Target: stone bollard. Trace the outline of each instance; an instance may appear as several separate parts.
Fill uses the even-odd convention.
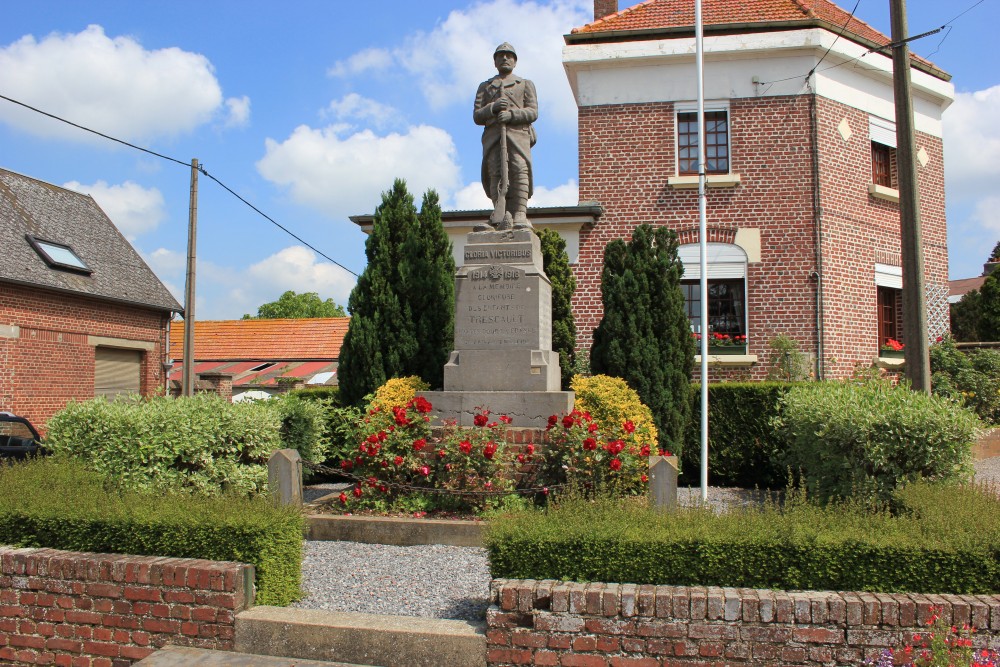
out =
[[[301,506],[303,501],[302,482],[302,460],[297,450],[291,449],[282,449],[274,452],[268,462],[268,486],[272,499],[276,504],[285,505]]]
[[[674,509],[677,505],[678,471],[678,460],[676,456],[649,456],[649,490],[651,503],[654,507],[664,509]]]

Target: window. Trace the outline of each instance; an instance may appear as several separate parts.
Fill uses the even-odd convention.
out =
[[[728,110],[705,111],[706,170],[707,174],[728,174],[730,169],[729,156]],[[698,113],[684,111],[677,114],[677,140],[678,174],[683,175],[698,175]]]
[[[88,275],[93,272],[70,246],[41,239],[30,235],[25,235],[28,242],[39,255],[50,267],[84,273]]]
[[[709,280],[708,282],[709,311],[709,332],[728,335],[732,338],[746,335],[745,280]],[[686,310],[693,332],[701,333],[701,312],[700,283],[696,280],[683,280],[681,286],[685,299]]]
[[[706,248],[708,267],[708,332],[738,336],[747,336],[748,330],[746,308],[746,270],[748,258],[745,250],[738,245],[714,242],[709,242]],[[679,247],[678,256],[684,266],[684,271],[681,288],[685,298],[686,311],[694,333],[702,333],[707,328],[702,326],[700,290],[700,248],[698,244],[684,244]]]
[[[872,163],[872,183],[881,186],[888,188],[897,188],[896,181],[896,149],[892,147],[874,141],[871,143]]]
[[[877,309],[879,344],[880,348],[886,345],[890,339],[900,342],[900,333],[899,326],[901,306],[900,290],[891,287],[877,286]]]

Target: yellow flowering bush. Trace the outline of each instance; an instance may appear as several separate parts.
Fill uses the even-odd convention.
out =
[[[601,431],[610,434],[617,432],[627,420],[635,426],[635,438],[644,443],[657,443],[658,434],[650,409],[642,403],[637,393],[621,378],[599,375],[589,376],[577,375],[572,378],[571,387],[576,394],[574,408],[581,413],[588,413]]]
[[[368,405],[369,409],[389,410],[394,407],[406,405],[415,398],[416,392],[429,390],[429,385],[415,375],[399,378],[393,378],[389,380],[376,390],[373,397]]]

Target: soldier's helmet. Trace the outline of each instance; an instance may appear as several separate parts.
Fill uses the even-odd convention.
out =
[[[494,55],[501,53],[509,53],[513,55],[517,58],[516,52],[513,46],[508,42],[504,42],[497,47],[495,51]]]

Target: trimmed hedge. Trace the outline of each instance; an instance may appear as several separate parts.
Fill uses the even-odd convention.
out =
[[[1000,497],[974,486],[945,486],[923,483],[901,490],[896,498],[905,510],[899,515],[866,511],[858,505],[818,505],[795,498],[782,509],[771,507],[733,511],[718,515],[707,509],[684,509],[668,513],[653,510],[638,502],[570,500],[545,510],[529,510],[492,518],[485,535],[493,578],[548,579],[666,585],[691,585],[759,588],[975,594],[1000,593]]]
[[[300,597],[303,519],[298,511],[273,506],[264,499],[227,495],[210,498],[189,494],[148,494],[113,490],[107,478],[73,461],[48,458],[8,466],[0,465],[0,543],[21,547],[43,547],[75,551],[196,558],[247,563],[255,566],[257,604],[286,605]]]
[[[785,442],[775,431],[770,422],[779,415],[779,399],[798,383],[783,382],[735,382],[709,385],[709,483],[714,486],[732,486],[746,488],[781,489],[787,485],[787,471],[784,461]],[[699,485],[701,461],[700,428],[701,413],[700,384],[691,384],[691,419],[686,430],[685,445],[681,453],[681,471],[680,484],[685,485]]]
[[[267,401],[251,401],[233,404],[215,395],[197,395],[189,398],[158,398],[110,402],[103,398],[70,403],[47,422],[46,446],[50,451],[85,461],[89,467],[110,477],[124,488],[143,490],[169,489],[184,486],[208,496],[226,490],[247,494],[261,493],[266,489],[268,456],[281,446],[282,414]]]

